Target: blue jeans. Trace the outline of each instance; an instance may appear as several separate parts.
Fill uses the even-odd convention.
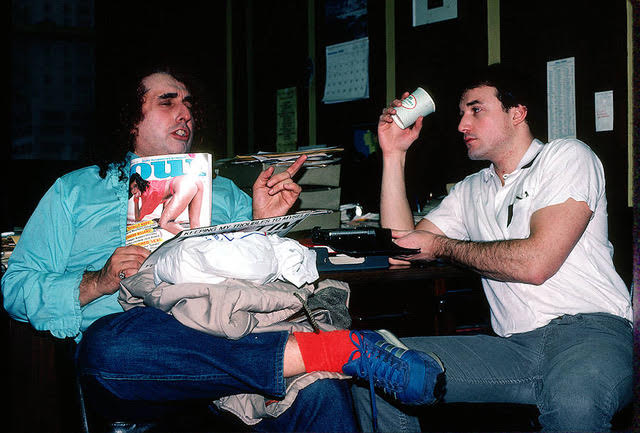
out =
[[[632,400],[632,359],[633,351],[632,328],[626,319],[603,313],[590,314],[565,315],[536,330],[505,338],[485,335],[417,337],[401,339],[410,348],[437,354],[445,366],[446,387],[443,402],[523,403],[537,405],[540,412],[539,421],[544,431],[604,432],[610,430],[612,416]],[[377,397],[379,431],[420,431],[419,419],[409,409]],[[371,427],[370,401],[368,389],[355,386],[352,390],[361,425],[365,430]]]
[[[286,332],[252,334],[238,340],[215,337],[184,326],[172,316],[154,308],[139,307],[128,311],[103,317],[90,326],[85,333],[78,347],[77,358],[79,372],[119,399],[154,404],[185,400],[214,400],[224,396],[242,393],[257,393],[275,399],[283,397],[285,393],[283,370],[284,349],[288,336]],[[337,380],[319,380],[299,393],[293,406],[276,418],[264,420],[255,426],[257,431],[356,431],[356,426],[348,383]]]

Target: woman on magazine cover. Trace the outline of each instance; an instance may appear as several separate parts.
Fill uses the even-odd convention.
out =
[[[162,180],[145,180],[137,173],[133,173],[130,178],[129,195],[134,200],[134,215],[135,221],[139,221],[146,216],[150,214],[162,203],[163,207],[158,223],[161,228],[173,234],[177,234],[184,229],[176,220],[188,206],[189,224],[190,228],[200,227],[200,217],[203,193],[203,185],[201,180],[194,176],[184,175]]]

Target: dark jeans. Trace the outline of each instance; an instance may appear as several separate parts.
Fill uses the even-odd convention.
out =
[[[160,407],[168,402],[191,400],[214,400],[224,396],[243,393],[255,393],[276,399],[284,396],[283,357],[288,334],[284,332],[252,334],[238,340],[215,337],[184,326],[171,316],[157,309],[140,307],[125,312],[102,317],[88,328],[78,348],[77,359],[80,374],[92,383],[97,384],[121,400],[144,401]],[[264,420],[255,426],[256,430],[269,431],[355,431],[356,427],[348,384],[338,380],[319,380],[299,393],[293,406],[277,418]]]

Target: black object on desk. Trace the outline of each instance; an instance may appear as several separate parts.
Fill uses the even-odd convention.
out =
[[[388,256],[393,257],[417,254],[421,250],[400,247],[392,241],[391,233],[391,229],[368,227],[363,228],[333,229],[322,229],[316,226],[312,231],[312,241],[316,244],[329,246],[337,252],[354,257],[381,256]]]

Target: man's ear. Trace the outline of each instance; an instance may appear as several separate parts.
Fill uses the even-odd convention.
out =
[[[512,114],[512,120],[514,125],[516,125],[522,123],[526,119],[528,111],[526,106],[520,104],[516,106],[511,108],[510,110]]]

